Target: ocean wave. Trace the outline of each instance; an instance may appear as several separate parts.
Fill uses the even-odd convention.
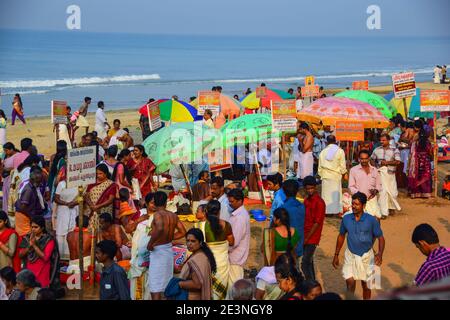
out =
[[[26,80],[4,81],[0,81],[0,88],[41,88],[61,86],[72,86],[92,84],[101,84],[114,83],[131,82],[149,80],[156,80],[160,79],[160,74],[144,74],[142,75],[125,75],[106,77],[94,77],[72,78],[61,79],[51,80]]]

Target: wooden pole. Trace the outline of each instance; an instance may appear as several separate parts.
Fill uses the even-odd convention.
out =
[[[434,155],[433,153],[434,161],[434,195],[437,199],[438,193],[438,154],[437,135],[437,118],[436,111],[434,112],[433,121],[434,141]]]
[[[285,140],[285,136],[283,133],[281,139],[281,145],[283,161],[283,173],[284,181],[287,177],[287,162],[285,148],[285,143],[284,138]]]
[[[193,195],[190,183],[186,173],[184,169],[182,164],[180,164],[180,168],[182,172],[184,178],[189,192],[190,194],[190,201],[191,209],[193,204],[192,198],[192,194]]]
[[[402,98],[404,111],[405,115],[405,120],[408,119],[408,113],[406,101],[406,98]]]
[[[260,188],[260,191],[262,199],[264,205],[266,205],[266,202],[264,190],[263,183],[259,167],[257,158],[256,149],[253,150],[254,154],[254,158],[256,162],[255,166],[256,170],[257,180],[258,178],[258,184]]]
[[[96,227],[97,229],[97,225],[95,222],[93,225],[93,229],[91,233],[91,248],[90,259],[91,257],[89,272],[89,282],[91,287],[94,286],[95,282],[95,247],[97,243],[97,232]]]
[[[59,124],[56,124],[56,129],[55,127],[56,131],[55,129],[56,133],[56,143],[57,143],[59,139],[59,135],[60,131],[59,128]]]
[[[83,278],[84,266],[83,245],[83,193],[84,189],[83,186],[79,186],[78,189],[78,194],[79,214],[79,218],[78,216],[79,222],[79,258],[80,280],[79,300],[83,300]]]

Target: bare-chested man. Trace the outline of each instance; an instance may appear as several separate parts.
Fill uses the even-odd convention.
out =
[[[159,191],[154,194],[154,203],[156,211],[151,226],[151,238],[147,247],[150,252],[150,262],[148,278],[148,286],[150,290],[152,300],[161,300],[161,296],[173,275],[174,264],[172,246],[172,241],[182,238],[185,235],[186,231],[184,226],[175,213],[166,210],[167,196],[164,192]]]
[[[111,240],[115,242],[118,249],[117,250],[116,257],[117,261],[125,259],[130,259],[130,251],[131,243],[126,243],[127,241],[126,237],[124,233],[118,224],[113,224],[112,216],[108,213],[104,213],[99,216],[99,241],[106,240]]]
[[[89,124],[86,118],[88,112],[89,104],[90,104],[92,99],[89,97],[84,97],[84,102],[80,107],[78,111],[79,115],[77,119],[74,129],[75,132],[78,128],[83,127],[86,129],[86,135],[89,131]]]
[[[313,176],[313,170],[314,160],[312,151],[314,142],[314,138],[310,131],[308,124],[304,122],[300,124],[299,137],[298,135],[299,146],[299,150],[297,158],[294,164],[294,168],[297,172],[297,178],[303,180],[307,176]]]
[[[70,260],[70,265],[79,265],[79,251],[79,220],[77,216],[76,221],[76,226],[77,226],[74,230],[69,232],[66,237],[68,243]],[[91,235],[87,229],[89,221],[89,217],[85,216],[83,218],[83,255],[85,263],[84,264],[84,268],[86,271],[90,263],[89,258],[90,260],[91,248]]]

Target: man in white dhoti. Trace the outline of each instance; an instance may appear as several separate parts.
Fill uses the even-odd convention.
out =
[[[173,276],[174,262],[172,247],[172,241],[180,239],[185,235],[186,231],[184,226],[175,213],[166,210],[167,200],[167,194],[161,191],[157,191],[154,196],[155,214],[151,226],[150,240],[147,247],[150,252],[150,263],[148,273],[148,286],[150,290],[152,300],[161,300],[162,294],[165,290],[170,280]]]
[[[347,173],[345,157],[345,153],[336,143],[336,139],[334,135],[329,135],[327,138],[327,147],[319,154],[318,173],[322,180],[322,188],[321,195],[326,204],[326,214],[339,214],[342,210],[341,196],[342,194],[342,176]]]
[[[104,103],[103,101],[99,101],[97,105],[98,105],[98,108],[96,112],[96,116],[95,131],[97,131],[97,136],[101,139],[103,140],[107,135],[107,131],[110,127],[110,125],[108,124],[106,116],[104,112]]]
[[[380,175],[382,188],[381,189],[378,200],[381,211],[382,219],[385,219],[389,214],[390,210],[402,210],[397,200],[398,192],[395,172],[397,166],[400,162],[400,153],[398,149],[390,147],[390,136],[387,134],[382,134],[380,139],[381,145],[373,151],[371,158],[378,170]]]
[[[378,195],[381,189],[381,183],[380,176],[377,169],[370,165],[370,156],[368,150],[363,149],[359,153],[359,158],[360,164],[350,169],[349,180],[349,184],[348,186],[352,195],[361,192],[367,196],[368,200],[365,207],[365,211],[378,219],[381,219],[381,212],[378,203]]]
[[[376,218],[364,212],[364,208],[367,201],[366,195],[360,192],[358,192],[352,196],[352,209],[353,213],[345,215],[342,220],[339,233],[337,240],[335,253],[332,265],[336,270],[339,266],[339,255],[347,233],[347,245],[342,272],[347,286],[347,291],[354,294],[356,286],[356,281],[361,280],[363,292],[363,299],[371,299],[371,286],[369,285],[372,281],[375,273],[375,266],[380,266],[382,262],[382,257],[385,246],[385,240],[379,223]],[[372,248],[376,239],[378,239],[378,251],[375,255]]]
[[[301,149],[297,154],[296,164],[294,162],[294,167],[297,172],[297,179],[303,180],[307,176],[314,176],[313,169],[314,163],[313,152],[314,138],[310,131],[309,125],[304,122],[300,124],[300,135],[298,136],[299,146],[298,148]]]

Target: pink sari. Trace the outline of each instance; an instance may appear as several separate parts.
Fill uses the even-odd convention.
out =
[[[411,197],[414,198],[418,197],[421,198],[427,198],[431,197],[432,189],[432,182],[431,161],[430,154],[432,146],[428,141],[426,147],[422,150],[419,148],[417,140],[412,144],[411,149],[410,162],[408,176],[408,191]]]

